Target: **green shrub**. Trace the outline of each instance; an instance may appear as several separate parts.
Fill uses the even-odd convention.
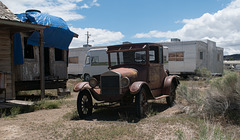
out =
[[[52,100],[44,99],[40,101],[39,101],[34,104],[35,110],[46,109],[52,109],[59,108],[59,107],[62,103],[62,101],[60,100]]]
[[[201,89],[198,87],[194,87],[194,83],[193,85],[192,81],[190,87],[189,85],[181,84],[178,89],[177,92],[177,101],[180,102],[185,103],[188,112],[197,114],[202,115],[208,117],[217,117],[232,122],[236,124],[240,124],[240,76],[238,73],[234,72],[225,72],[223,77],[215,77],[210,80],[210,87],[206,89]]]
[[[11,108],[10,113],[12,117],[14,117],[19,114],[21,113],[21,108],[19,106]]]
[[[234,122],[240,124],[240,115],[240,77],[237,73],[233,72],[228,72],[222,77],[216,78],[211,80],[211,88],[208,92],[205,102],[205,111],[208,115],[217,116],[224,116],[224,118]]]
[[[202,105],[203,100],[202,93],[197,88],[192,86],[193,87],[188,88],[185,84],[181,84],[178,88],[177,90],[177,94],[178,102],[187,101],[187,104],[190,105],[198,105],[196,106]]]
[[[195,70],[196,75],[200,77],[207,77],[205,78],[210,77],[211,77],[211,73],[207,68],[203,67],[204,68],[199,68]]]

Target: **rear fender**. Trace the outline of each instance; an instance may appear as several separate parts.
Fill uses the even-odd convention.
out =
[[[176,87],[177,87],[179,83],[178,77],[174,75],[170,75],[172,76],[167,76],[164,81],[163,94],[166,95],[170,95],[170,90],[172,82],[175,86]]]
[[[73,90],[75,92],[83,91],[85,89],[91,89],[91,88],[88,82],[80,82],[76,84]]]

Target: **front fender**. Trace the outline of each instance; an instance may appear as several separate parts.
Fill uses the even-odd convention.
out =
[[[91,88],[88,82],[81,82],[77,83],[73,89],[74,92],[78,92],[83,90],[86,89],[91,89]]]
[[[137,94],[144,85],[148,85],[146,82],[142,81],[138,81],[133,83],[132,84],[129,88],[130,90],[131,95],[132,94]]]
[[[167,76],[164,81],[163,94],[166,95],[170,95],[171,84],[174,83],[175,85],[175,87],[177,87],[179,83],[178,77],[174,75],[170,75],[172,76]]]

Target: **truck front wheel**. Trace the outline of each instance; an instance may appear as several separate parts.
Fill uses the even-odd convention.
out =
[[[140,92],[136,94],[135,99],[136,115],[137,117],[141,118],[145,116],[146,115],[147,107],[147,103],[146,90],[143,88],[139,91]]]
[[[92,99],[90,93],[87,91],[82,91],[84,92],[79,92],[77,100],[77,110],[80,118],[85,118],[91,115],[92,115]]]

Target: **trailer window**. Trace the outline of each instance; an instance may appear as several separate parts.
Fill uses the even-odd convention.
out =
[[[69,57],[69,63],[78,64],[78,57]]]
[[[90,58],[91,57],[87,56],[85,62],[86,66],[88,64],[90,64]]]
[[[200,58],[202,61],[203,57],[203,52],[200,52]]]
[[[221,56],[218,52],[217,59],[219,62],[221,60]]]
[[[34,52],[33,45],[28,45],[27,42],[28,37],[24,37],[24,58],[30,59],[34,59]]]
[[[184,52],[175,52],[173,53],[169,53],[169,55],[168,60],[171,61],[184,61]]]
[[[97,56],[92,56],[91,59],[91,65],[98,65],[99,63],[99,57]]]

